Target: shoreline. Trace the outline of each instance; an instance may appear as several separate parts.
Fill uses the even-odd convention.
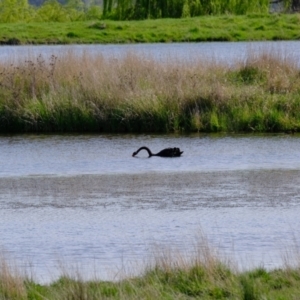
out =
[[[239,133],[295,133],[300,131],[300,113],[298,108],[300,99],[300,85],[299,68],[290,57],[268,50],[258,53],[249,53],[245,59],[228,66],[221,62],[208,61],[198,56],[189,61],[170,59],[163,62],[130,52],[120,58],[106,57],[100,53],[96,55],[83,54],[79,56],[69,51],[60,57],[53,55],[46,60],[41,56],[12,64],[8,60],[0,63],[0,78],[2,85],[0,91],[0,133],[7,133],[164,133],[212,133],[216,132]]]
[[[83,278],[78,266],[70,269],[65,268],[61,265],[61,274],[58,278],[48,282],[41,282],[35,281],[32,272],[34,266],[30,266],[31,272],[26,270],[22,273],[18,267],[9,263],[9,261],[2,257],[0,267],[0,295],[6,299],[22,300],[27,299],[51,299],[55,300],[64,299],[125,299],[169,299],[203,299],[255,299],[262,298],[287,300],[297,298],[300,292],[300,273],[298,263],[291,264],[292,257],[288,256],[287,260],[282,268],[266,269],[263,265],[245,270],[240,270],[231,260],[221,257],[219,253],[209,246],[203,235],[196,247],[195,256],[188,257],[173,250],[161,250],[157,249],[156,254],[145,266],[144,270],[138,273],[141,275],[134,275],[135,271],[118,270],[116,280],[101,280],[95,275],[88,279]],[[293,257],[295,261],[300,258]]]
[[[4,23],[0,24],[0,44],[4,45],[45,44],[45,45],[54,44],[60,45],[65,44],[113,44],[142,43],[155,43],[221,41],[251,41],[300,40],[300,23],[298,14],[267,14],[263,15],[255,14],[241,16],[237,15],[205,16],[188,18],[174,19],[155,19],[136,21],[121,21],[101,20],[76,22],[24,23]]]

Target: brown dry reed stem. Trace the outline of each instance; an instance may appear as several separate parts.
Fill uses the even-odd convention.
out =
[[[26,288],[24,283],[25,279],[24,277],[20,275],[20,272],[19,272],[17,267],[10,264],[8,262],[2,253],[0,256],[0,299],[9,299],[13,300],[16,299],[27,299],[27,293]]]
[[[130,52],[122,57],[107,57],[85,53],[79,56],[71,52],[65,53],[59,57],[53,56],[46,58],[40,56],[22,62],[0,63],[0,132],[72,132],[76,131],[87,132],[173,132],[256,131],[261,132],[300,131],[300,72],[298,67],[284,55],[265,50],[259,54],[249,53],[246,61],[239,61],[232,65],[227,65],[199,58],[192,61],[181,61],[175,58],[164,61]]]

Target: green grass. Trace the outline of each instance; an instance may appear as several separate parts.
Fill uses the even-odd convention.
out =
[[[131,299],[160,299],[164,300],[175,299],[198,299],[211,300],[215,299],[244,300],[264,299],[269,300],[298,300],[300,295],[300,267],[299,252],[296,244],[286,251],[282,268],[268,270],[262,266],[246,271],[240,271],[233,262],[225,258],[215,249],[210,246],[205,236],[201,234],[192,248],[190,254],[185,255],[174,249],[156,250],[149,262],[138,275],[131,275],[120,269],[116,270],[116,275],[122,273],[122,279],[115,277],[116,281],[102,281],[98,279],[87,280],[81,276],[80,270],[77,268],[69,273],[65,268],[60,277],[54,281],[42,284],[35,281],[28,270],[24,270],[26,275],[21,275],[17,267],[10,263],[2,256],[0,262],[0,299],[19,300],[60,300],[71,299],[75,300],[110,299],[126,300]]]
[[[300,37],[300,16],[297,14],[268,14],[264,15],[256,15],[236,16],[230,15],[212,16],[208,16],[180,19],[163,19],[136,21],[112,21],[108,20],[98,21],[74,22],[56,23],[22,23],[0,24],[0,44],[10,44],[14,43],[25,44],[60,44],[79,43],[83,44],[98,43],[146,43],[169,42],[188,42],[211,41],[246,41],[269,40],[298,40]]]
[[[64,275],[49,284],[43,284],[37,283],[30,279],[11,273],[8,266],[0,268],[0,299],[21,300],[28,299],[32,300],[87,299],[150,299],[212,299],[253,300],[257,299],[280,300],[298,300],[300,295],[300,268],[285,267],[281,269],[267,270],[261,267],[248,271],[240,272],[211,255],[204,260],[197,259],[189,263],[181,258],[174,258],[170,261],[161,261],[155,265],[146,269],[140,276],[130,277],[117,281],[85,280],[80,277],[80,273],[74,276]]]

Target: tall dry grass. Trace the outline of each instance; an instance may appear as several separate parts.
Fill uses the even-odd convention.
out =
[[[27,299],[27,291],[26,287],[24,283],[25,279],[18,270],[18,268],[10,263],[8,261],[1,253],[0,260],[0,299],[9,299],[13,300],[18,299]]]
[[[247,60],[230,66],[212,61],[196,60],[190,62],[173,59],[163,62],[151,58],[129,53],[123,57],[112,57],[106,58],[102,55],[89,55],[85,53],[80,56],[70,52],[58,57],[53,56],[45,59],[40,56],[33,59],[15,63],[0,62],[0,132],[26,131],[49,132],[80,131],[120,132],[156,132],[231,131],[298,131],[300,127],[299,95],[300,87],[300,72],[293,62],[275,53],[267,52],[258,55],[249,54]]]

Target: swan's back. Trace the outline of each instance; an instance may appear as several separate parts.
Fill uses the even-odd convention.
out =
[[[177,157],[182,156],[180,155],[184,152],[179,150],[181,149],[177,148],[166,148],[162,150],[156,154],[156,156],[167,157]]]

